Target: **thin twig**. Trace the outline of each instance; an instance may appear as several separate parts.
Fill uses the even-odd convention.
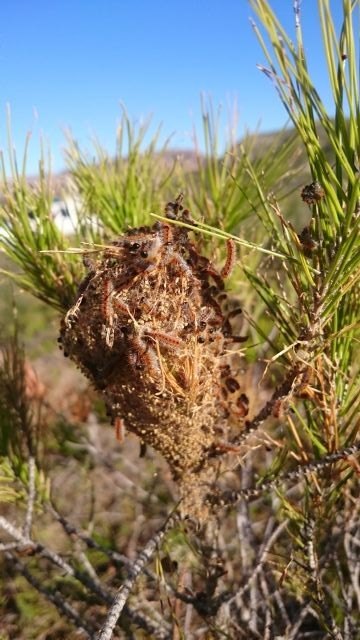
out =
[[[311,473],[320,471],[324,468],[339,461],[347,458],[352,455],[357,455],[360,451],[360,442],[353,445],[322,457],[321,459],[298,466],[293,470],[279,475],[275,479],[264,480],[258,487],[242,489],[238,491],[229,490],[217,495],[212,495],[208,497],[212,504],[218,504],[222,506],[229,506],[243,499],[247,500],[259,498],[264,492],[278,488],[281,483],[293,480],[299,480]]]
[[[282,532],[288,525],[288,519],[279,524],[270,536],[269,538],[263,546],[263,547],[255,564],[255,568],[249,577],[246,582],[229,600],[230,605],[234,600],[242,597],[246,592],[254,581],[259,573],[261,572],[263,566],[266,561],[266,558],[273,545]]]
[[[161,624],[157,623],[143,612],[139,613],[138,607],[134,607],[128,604],[126,604],[123,611],[126,616],[130,619],[132,623],[138,626],[147,632],[151,638],[159,640],[171,640],[172,635],[171,630],[171,626],[163,620],[161,620]]]
[[[156,549],[165,536],[167,532],[176,526],[180,519],[179,513],[175,513],[168,518],[163,526],[149,541],[133,563],[131,573],[119,590],[108,614],[105,622],[98,636],[98,640],[111,640],[113,631],[138,576],[143,570],[146,563],[150,560]]]
[[[313,615],[314,619],[318,620],[318,616],[312,607],[310,602],[302,607],[299,613],[296,622],[292,626],[292,627],[288,629],[288,637],[287,635],[288,640],[295,640],[299,637],[298,632],[301,628],[302,624],[308,615]]]
[[[64,530],[70,538],[76,538],[84,542],[88,548],[98,550],[108,557],[115,565],[120,567],[126,571],[131,571],[132,567],[132,562],[124,555],[112,549],[108,549],[103,545],[99,543],[90,536],[76,528],[74,524],[72,523],[59,513],[53,505],[50,505],[49,509],[56,519],[62,526]],[[148,568],[144,568],[143,573],[151,580],[156,581],[157,577]],[[169,591],[173,592],[173,590],[168,584],[167,586]]]
[[[50,505],[49,509],[58,522],[59,522],[69,537],[75,537],[84,542],[89,549],[94,549],[102,552],[117,565],[128,567],[131,566],[131,561],[126,556],[104,546],[100,544],[87,534],[79,530],[61,514],[56,509],[53,505]]]
[[[5,518],[0,515],[0,528],[7,532],[8,534],[18,542],[18,546],[32,547],[35,553],[37,553],[48,559],[59,567],[71,576],[75,575],[74,569],[57,553],[45,547],[41,544],[32,540],[29,536],[25,536],[22,532]]]
[[[360,506],[357,504],[350,520],[346,525],[343,543],[351,582],[357,602],[357,605],[360,611],[360,572],[359,553],[353,547],[360,546],[360,541],[357,540],[356,535],[357,531],[360,529],[359,520],[359,514]],[[355,523],[355,531],[351,530]]]
[[[18,542],[12,542],[10,543],[0,543],[0,552],[4,552],[18,549],[19,545]]]
[[[28,484],[28,490],[27,509],[23,528],[23,532],[24,536],[29,537],[31,533],[32,524],[33,518],[34,505],[36,496],[36,487],[35,482],[36,468],[34,456],[30,456],[28,462],[28,471],[29,475]]]
[[[0,527],[17,540],[19,546],[32,547],[34,552],[46,558],[59,567],[69,575],[77,579],[94,593],[95,593],[106,603],[111,604],[114,595],[109,591],[105,590],[99,581],[95,581],[88,575],[75,569],[58,554],[39,543],[34,541],[30,538],[22,534],[20,530],[3,517],[0,515]]]
[[[88,574],[75,569],[60,556],[51,550],[38,543],[27,536],[24,536],[20,530],[2,516],[0,516],[0,527],[16,540],[16,543],[12,543],[4,544],[1,550],[6,551],[9,549],[16,550],[25,547],[32,547],[34,552],[46,558],[59,567],[67,574],[75,578],[91,592],[97,595],[101,601],[108,605],[113,603],[115,592],[105,588],[98,579]],[[168,630],[165,624],[163,629],[136,609],[136,611],[130,606],[126,606],[124,611],[131,621],[143,629],[153,637],[161,640],[165,640],[168,636]]]
[[[92,640],[95,638],[95,630],[90,626],[88,622],[85,622],[83,616],[80,616],[63,598],[59,593],[44,587],[30,572],[27,567],[12,554],[7,551],[6,557],[12,564],[12,565],[20,574],[24,576],[31,586],[32,586],[56,607],[60,613],[73,623],[78,630],[83,632],[86,636]]]
[[[291,394],[298,379],[304,371],[297,364],[288,374],[282,384],[277,387],[272,395],[272,396],[264,406],[253,419],[245,422],[244,428],[240,434],[231,440],[231,444],[235,446],[239,446],[259,428],[263,422],[273,414],[276,403],[286,398]]]

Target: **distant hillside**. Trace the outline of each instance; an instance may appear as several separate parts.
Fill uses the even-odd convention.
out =
[[[303,143],[299,139],[299,144],[294,145],[293,158],[284,169],[284,176],[281,181],[273,185],[274,193],[281,201],[281,205],[285,216],[301,229],[308,220],[308,208],[302,201],[300,197],[301,189],[312,180]],[[52,185],[54,196],[52,212],[61,230],[66,234],[72,234],[76,223],[79,200],[73,196],[73,191],[70,187],[71,173],[65,170],[52,176]],[[248,133],[237,144],[245,148],[251,160],[256,163],[264,155],[270,154],[276,163],[278,153],[296,134],[293,128],[290,128],[264,133]],[[185,173],[191,173],[196,182],[197,173],[199,169],[199,162],[205,162],[205,155],[197,155],[194,149],[169,149],[161,155],[162,162],[168,163],[169,169],[176,163],[180,166]],[[331,152],[329,144],[321,127],[319,127],[319,134],[326,155],[331,158]],[[38,181],[38,177],[29,177],[29,183],[35,186]],[[177,178],[177,186],[182,179]],[[186,184],[184,184],[184,191],[186,191]],[[220,164],[223,158],[219,157]]]
[[[238,144],[243,145],[250,150],[249,155],[253,161],[257,159],[272,148],[274,155],[294,134],[294,128],[288,128],[271,132],[261,133],[249,133],[240,140]],[[176,162],[180,163],[185,171],[197,172],[199,159],[194,149],[175,149],[169,149],[161,156],[170,166]],[[306,154],[301,141],[299,141],[299,152],[294,159],[294,169],[299,169],[299,183],[303,182],[305,184],[310,178],[307,166]],[[60,198],[67,189],[70,176],[69,171],[65,170],[52,176],[52,180],[55,197]],[[331,156],[331,152],[329,144],[321,127],[319,127],[319,136],[323,143],[324,150],[327,157]],[[36,184],[38,179],[36,175],[29,178],[29,183]],[[205,156],[200,154],[200,158],[205,160]]]

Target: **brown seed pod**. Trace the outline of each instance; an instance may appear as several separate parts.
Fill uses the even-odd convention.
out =
[[[305,227],[298,236],[298,238],[302,246],[303,251],[305,255],[309,257],[314,252],[317,247],[317,242],[313,238],[311,231],[309,227]]]
[[[202,258],[188,238],[188,231],[182,227],[158,222],[151,227],[130,230],[101,253],[96,264],[80,285],[81,293],[61,324],[61,340],[64,350],[79,366],[101,393],[120,437],[126,431],[137,434],[144,446],[148,444],[162,454],[169,464],[180,488],[183,512],[203,519],[208,514],[204,499],[208,491],[208,484],[215,478],[215,465],[209,455],[229,433],[230,426],[220,391],[222,373],[226,367],[228,382],[235,391],[236,381],[231,371],[231,355],[225,347],[231,338],[229,327],[215,297],[222,282],[221,274],[214,267],[203,269],[210,261]],[[182,219],[182,208],[179,199],[165,208],[171,218]],[[248,408],[242,406],[236,413],[236,427]],[[210,279],[218,281],[215,293],[211,293]]]
[[[323,188],[319,182],[316,181],[304,187],[301,192],[301,197],[304,202],[311,206],[315,204],[321,200],[325,196],[325,192]]]

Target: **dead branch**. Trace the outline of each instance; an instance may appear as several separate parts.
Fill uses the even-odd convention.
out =
[[[120,588],[109,611],[105,622],[98,636],[98,640],[110,640],[117,622],[123,610],[132,589],[137,578],[151,558],[165,536],[180,520],[180,515],[175,512],[167,520],[158,532],[150,539],[133,564],[130,575]]]

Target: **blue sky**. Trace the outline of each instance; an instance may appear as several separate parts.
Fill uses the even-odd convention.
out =
[[[120,102],[124,103],[131,117],[138,120],[152,114],[154,127],[162,121],[164,137],[175,131],[172,145],[177,148],[190,148],[192,125],[200,126],[200,93],[205,92],[212,97],[214,104],[222,103],[226,112],[226,105],[237,99],[239,118],[239,136],[246,128],[268,130],[282,126],[287,118],[270,82],[256,69],[256,63],[265,61],[249,22],[251,10],[247,0],[16,0],[0,0],[0,148],[6,148],[6,104],[11,106],[14,145],[20,158],[27,132],[33,132],[27,173],[36,173],[39,150],[38,139],[41,131],[50,144],[55,172],[63,168],[64,129],[70,128],[81,145],[90,146],[90,136],[95,133],[111,153],[114,148],[116,126],[120,116]],[[326,101],[328,96],[323,65],[316,0],[302,0],[302,10],[307,50],[319,89]],[[285,25],[293,32],[293,0],[272,0],[272,6]],[[335,15],[340,15],[342,1],[334,0]]]

